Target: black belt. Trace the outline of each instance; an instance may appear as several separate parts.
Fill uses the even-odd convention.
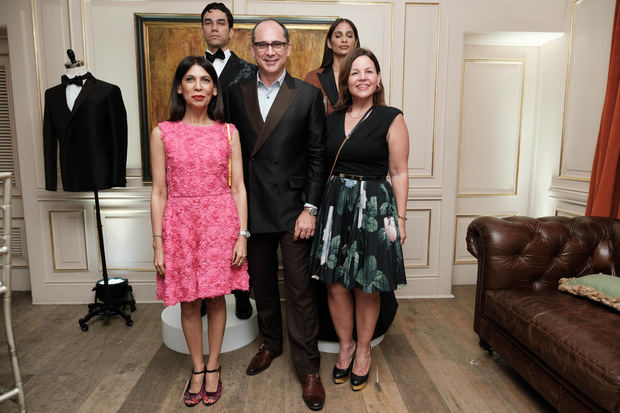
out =
[[[342,173],[332,175],[342,178],[356,180],[360,181],[375,180],[384,180],[386,176],[362,176],[346,174]]]

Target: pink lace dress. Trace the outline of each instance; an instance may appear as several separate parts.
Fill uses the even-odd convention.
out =
[[[239,232],[239,219],[228,183],[228,162],[231,151],[226,125],[219,123],[208,126],[193,126],[181,122],[159,122],[165,149],[167,190],[168,194],[163,220],[163,234],[165,276],[157,275],[157,296],[167,306],[182,302],[191,302],[198,298],[213,297],[229,293],[233,290],[248,290],[248,276],[246,263],[240,268],[231,266],[233,251]],[[235,127],[231,123],[230,128],[231,137]]]

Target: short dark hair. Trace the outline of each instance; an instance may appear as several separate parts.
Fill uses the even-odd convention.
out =
[[[255,31],[258,26],[262,23],[268,21],[273,21],[275,22],[282,28],[285,39],[286,42],[289,43],[289,34],[288,30],[285,25],[276,19],[272,18],[265,18],[257,23],[252,30],[251,36],[251,40],[253,44],[255,41]]]
[[[219,10],[226,14],[227,20],[228,20],[229,28],[233,28],[234,23],[234,19],[232,14],[230,10],[223,3],[219,2],[212,2],[207,5],[203,10],[201,14],[201,25],[204,25],[204,15],[208,12],[212,10]]]
[[[352,64],[358,57],[365,56],[369,57],[373,63],[378,74],[380,74],[380,66],[376,57],[369,49],[363,48],[357,48],[346,57],[339,73],[339,95],[337,104],[334,107],[335,110],[340,110],[349,108],[352,103],[352,97],[348,89],[348,79],[350,75]],[[384,88],[381,79],[379,84],[373,95],[373,104],[379,106],[386,106],[385,101]]]
[[[329,66],[333,63],[333,50],[328,47],[328,41],[332,36],[335,29],[339,24],[344,22],[349,24],[353,31],[355,37],[356,43],[355,48],[361,47],[357,28],[351,20],[344,18],[338,18],[333,22],[328,31],[326,37],[324,47],[323,57],[322,62],[320,66],[322,68]]]
[[[207,115],[214,121],[224,122],[224,113],[223,108],[222,93],[217,74],[211,63],[202,56],[187,56],[180,62],[175,71],[169,99],[169,121],[175,122],[182,120],[185,114],[186,104],[182,94],[178,93],[178,88],[181,84],[183,78],[193,65],[198,65],[207,71],[217,89],[217,95],[212,97],[207,106]]]

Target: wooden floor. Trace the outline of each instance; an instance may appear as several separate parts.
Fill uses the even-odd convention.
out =
[[[181,397],[190,367],[188,356],[173,352],[162,344],[160,314],[163,306],[159,304],[138,304],[138,310],[133,314],[134,326],[128,327],[116,316],[107,326],[98,320],[91,321],[89,332],[80,331],[77,320],[86,314],[86,305],[31,305],[29,293],[13,293],[16,346],[21,367],[29,412],[198,412],[309,412],[301,398],[301,388],[295,376],[287,351],[265,372],[251,378],[243,372],[260,343],[258,339],[246,347],[221,356],[223,397],[214,407],[198,406],[190,411],[182,405]],[[336,355],[322,353],[321,374],[328,394],[324,412],[545,412],[554,410],[497,355],[490,356],[478,347],[478,340],[473,329],[474,286],[459,286],[454,288],[455,299],[431,299],[401,300],[396,320],[382,343],[374,351],[370,377],[380,385],[370,385],[360,392],[352,392],[349,383],[337,386],[331,382],[331,371]],[[4,333],[0,333],[0,386],[6,388],[13,385]],[[17,405],[10,401],[0,403],[0,412],[18,412]]]

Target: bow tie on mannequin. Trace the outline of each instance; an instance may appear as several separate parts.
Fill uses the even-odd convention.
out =
[[[61,75],[61,80],[62,84],[66,85],[70,85],[71,84],[79,86],[83,86],[83,80],[87,80],[90,76],[90,72],[83,75],[77,76],[70,78],[65,75]]]
[[[225,59],[225,55],[221,48],[219,48],[215,54],[211,54],[211,53],[207,51],[205,54],[205,58],[211,62],[212,63],[213,63],[215,59],[219,59],[223,60]]]

